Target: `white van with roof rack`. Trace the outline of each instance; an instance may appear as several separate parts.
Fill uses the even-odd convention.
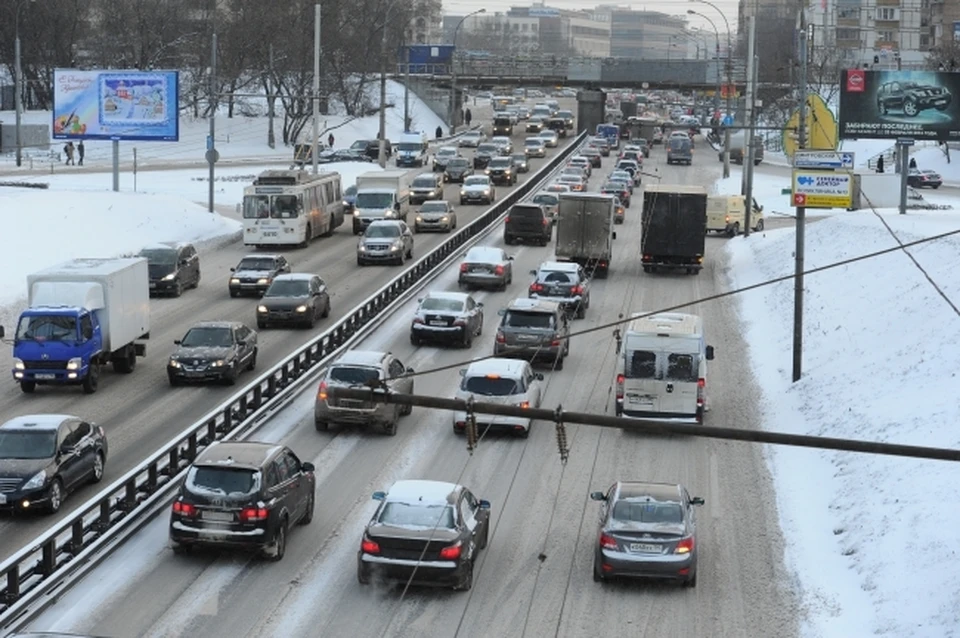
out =
[[[677,313],[661,313],[645,316],[636,312],[622,337],[617,371],[615,408],[617,416],[647,420],[679,422],[701,424],[707,407],[706,393],[707,361],[714,359],[714,348],[705,343],[702,319],[696,315]]]

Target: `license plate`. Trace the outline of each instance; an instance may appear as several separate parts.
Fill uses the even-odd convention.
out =
[[[42,380],[51,380],[56,379],[56,374],[42,373],[40,374],[36,374],[34,375],[35,379]]]
[[[517,335],[518,342],[519,341],[537,341],[538,337],[534,335],[526,335],[520,334],[522,335]]]
[[[151,282],[149,285],[149,288],[153,289],[157,287],[157,285],[155,282]]]
[[[653,405],[653,397],[646,395],[642,396],[638,395],[629,395],[629,399],[631,404],[636,404]]]
[[[432,321],[428,323],[430,324],[428,325],[435,326],[446,326],[448,322],[442,321]]]
[[[339,407],[350,408],[358,408],[362,407],[363,402],[358,400],[341,399],[338,403]]]
[[[489,270],[483,267],[472,267],[470,270],[471,273],[485,273]]]
[[[215,522],[231,522],[235,519],[232,513],[228,513],[208,511],[204,511],[202,514],[202,519]]]
[[[562,295],[562,290],[558,288],[550,288],[548,292],[549,295],[559,296]]]
[[[278,233],[275,231],[271,231],[269,232],[263,232],[263,236],[266,237],[276,237]]]
[[[630,543],[629,548],[631,552],[646,553],[655,553],[657,554],[662,553],[661,545],[640,543]]]

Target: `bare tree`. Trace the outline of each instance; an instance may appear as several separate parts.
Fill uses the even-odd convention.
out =
[[[927,59],[927,65],[929,69],[952,72],[960,69],[960,41],[953,39],[944,38],[940,45],[930,49]]]

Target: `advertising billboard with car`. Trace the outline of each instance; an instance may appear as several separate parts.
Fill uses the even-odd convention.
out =
[[[839,121],[840,137],[844,139],[858,138],[873,139],[901,137],[932,140],[960,140],[960,106],[956,96],[960,96],[960,73],[929,71],[873,71],[861,69],[844,70],[841,87]]]

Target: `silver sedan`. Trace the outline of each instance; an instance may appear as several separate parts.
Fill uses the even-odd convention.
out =
[[[513,257],[508,255],[501,248],[476,246],[469,250],[460,266],[459,280],[458,281],[461,288],[471,289],[476,288],[490,288],[504,290],[512,283],[512,267]]]

